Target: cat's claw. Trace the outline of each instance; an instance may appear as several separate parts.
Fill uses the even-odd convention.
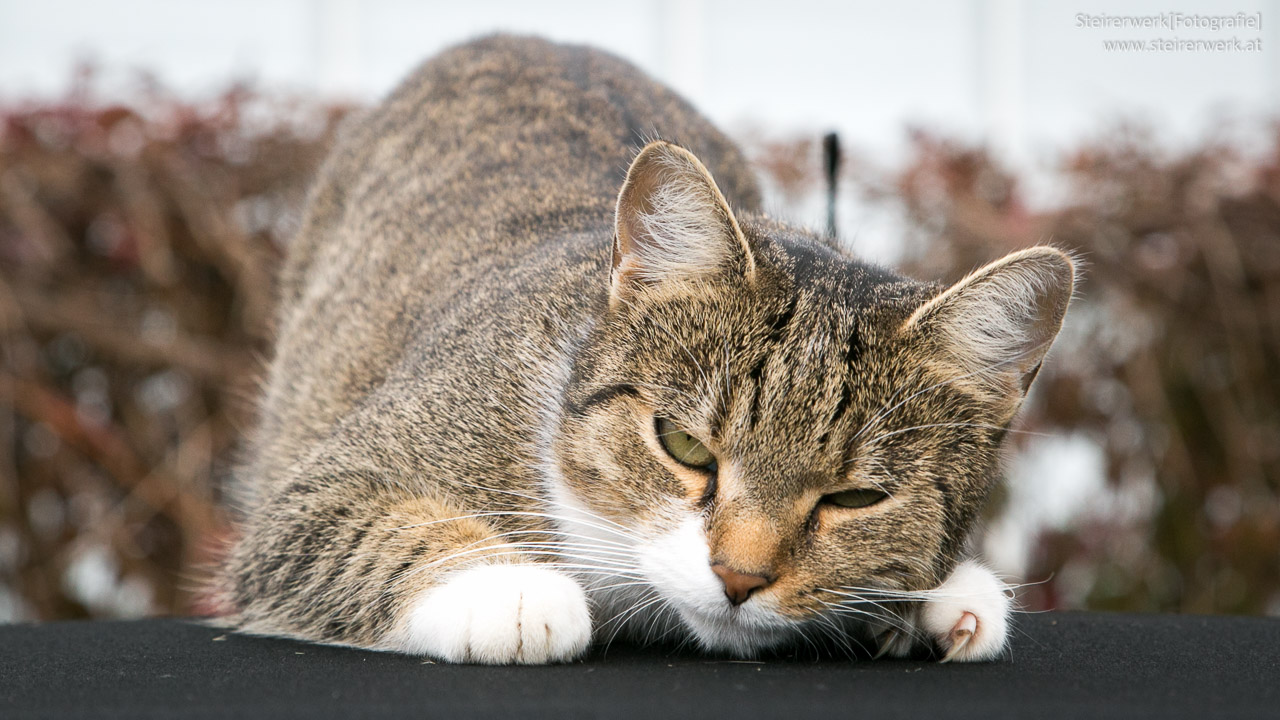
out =
[[[1008,621],[1011,605],[1006,586],[989,570],[977,563],[966,562],[959,565],[948,579],[932,593],[932,597],[923,603],[919,620],[921,628],[927,636],[931,637],[943,654],[942,662],[963,662],[992,660],[1000,656],[1007,643]]]
[[[945,663],[949,662],[962,654],[964,650],[977,631],[978,621],[974,614],[966,611],[950,632],[951,646],[940,662]]]
[[[891,652],[897,639],[897,632],[893,630],[889,630],[882,636],[880,648],[872,659],[880,659]]]

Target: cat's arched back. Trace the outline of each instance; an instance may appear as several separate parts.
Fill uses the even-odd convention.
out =
[[[500,261],[543,239],[573,215],[611,213],[629,161],[647,140],[660,136],[686,145],[705,161],[736,208],[758,211],[760,198],[755,179],[736,146],[679,97],[617,57],[592,49],[511,36],[492,36],[448,50],[414,72],[379,107],[352,117],[315,183],[301,228],[291,244],[281,280],[280,330],[253,461],[269,464],[249,472],[251,485],[271,478],[388,374],[414,326],[429,310],[421,308],[425,297],[487,267],[485,257]]]

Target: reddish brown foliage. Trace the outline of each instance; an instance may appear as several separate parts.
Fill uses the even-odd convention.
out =
[[[1062,167],[1068,201],[1059,209],[1030,215],[1019,201],[1017,181],[981,149],[957,146],[925,135],[915,137],[915,158],[893,186],[912,220],[911,269],[923,276],[953,276],[1013,249],[1046,241],[1078,253],[1086,271],[1070,327],[1044,374],[1024,420],[1033,430],[1085,433],[1103,445],[1109,482],[1123,495],[1147,499],[1135,513],[1100,512],[1082,519],[1073,532],[1046,533],[1033,559],[1032,578],[1053,578],[1033,590],[1032,605],[1053,606],[1057,601],[1065,567],[1070,578],[1088,583],[1086,604],[1096,608],[1248,613],[1274,612],[1280,603],[1280,154],[1244,157],[1228,147],[1212,145],[1177,154],[1163,152],[1147,134],[1123,127],[1100,143],[1075,152]]]
[[[269,102],[237,88],[208,104],[187,104],[156,94],[134,107],[101,106],[78,90],[65,103],[0,111],[0,549],[0,584],[19,617],[55,618],[99,614],[188,611],[196,574],[225,532],[225,513],[220,507],[222,482],[241,429],[250,421],[254,381],[267,345],[273,301],[273,275],[308,180],[327,146],[338,111],[315,106]]]

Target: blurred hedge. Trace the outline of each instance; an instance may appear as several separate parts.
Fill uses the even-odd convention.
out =
[[[226,532],[219,492],[239,434],[251,420],[255,380],[268,346],[273,298],[273,273],[298,214],[306,183],[324,154],[341,108],[265,99],[238,87],[207,103],[184,103],[154,87],[143,89],[130,107],[97,102],[84,81],[61,103],[0,108],[0,618],[55,618],[188,612],[200,569]]]
[[[251,422],[255,382],[269,346],[273,275],[312,175],[344,110],[314,102],[270,100],[238,87],[207,103],[184,103],[153,87],[128,106],[103,105],[84,82],[62,103],[0,108],[0,619],[199,612],[194,580],[227,534],[221,491],[240,434]],[[1061,173],[1067,197],[1058,210],[1031,213],[1024,204],[1019,180],[983,150],[916,133],[910,163],[888,173],[853,164],[847,176],[873,203],[900,208],[907,223],[907,270],[921,277],[955,277],[1014,248],[1048,240],[1080,254],[1088,267],[1070,325],[1040,380],[1022,427],[1035,432],[1085,434],[1103,447],[1112,493],[1072,526],[1043,533],[1032,555],[1026,601],[1032,609],[1053,606],[1258,613],[1280,608],[1280,154],[1243,155],[1217,144],[1171,156],[1142,133],[1122,129],[1066,158]],[[756,135],[745,140],[759,167],[783,200],[796,205],[820,185],[816,138],[781,144]]]

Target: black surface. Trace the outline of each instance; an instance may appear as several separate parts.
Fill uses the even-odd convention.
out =
[[[237,635],[183,621],[90,622],[0,626],[0,718],[149,717],[327,717],[552,718],[699,717],[808,719],[890,717],[919,718],[1280,717],[1280,619],[1064,613],[1021,616],[1008,659],[996,663],[943,665],[913,661],[772,660],[764,663],[731,662],[617,646],[575,664],[544,667],[490,667],[431,664],[416,658]]]

